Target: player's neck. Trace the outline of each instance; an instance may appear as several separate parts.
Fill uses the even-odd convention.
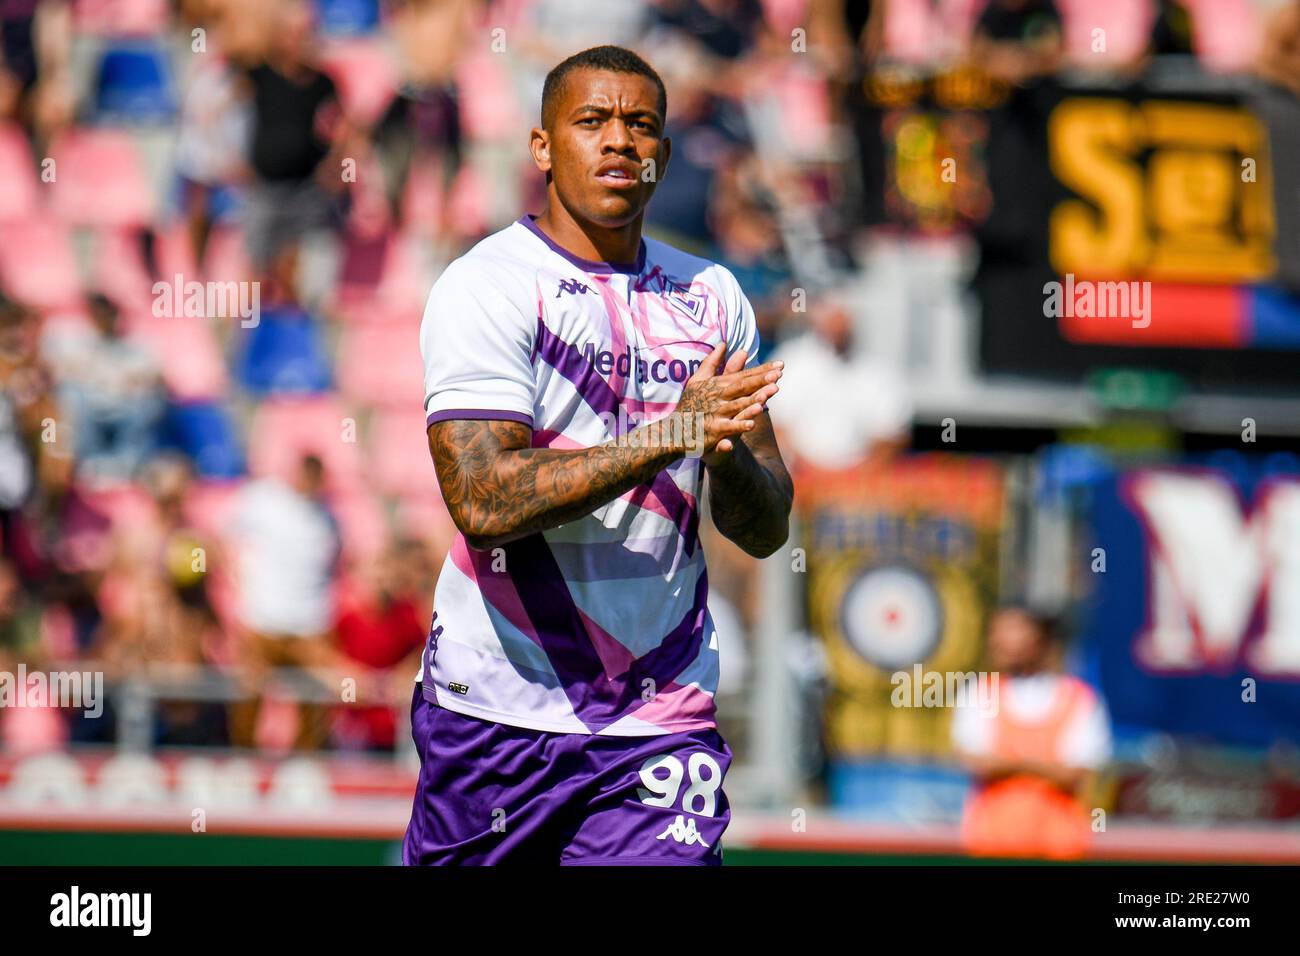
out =
[[[534,222],[554,243],[578,258],[616,264],[628,264],[636,261],[640,250],[643,213],[623,226],[610,229],[590,224],[579,223],[560,203],[552,200]]]

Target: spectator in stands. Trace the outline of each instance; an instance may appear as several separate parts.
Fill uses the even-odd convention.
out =
[[[671,32],[676,43],[692,43],[698,45],[714,63],[725,72],[752,51],[758,38],[762,17],[762,5],[756,0],[666,0],[654,6],[654,30]],[[727,76],[717,76],[725,90]]]
[[[166,687],[185,682],[201,682],[204,668],[215,664],[208,650],[218,642],[220,628],[201,581],[185,586],[149,565],[128,565],[107,580],[100,600],[105,609],[105,621],[96,650],[110,681],[130,677]],[[163,694],[154,703],[152,741],[164,745],[229,745],[226,710],[219,702],[170,697]]]
[[[47,630],[57,637],[59,653],[76,658],[90,646],[101,620],[95,592],[113,554],[111,521],[72,479],[72,455],[50,457],[40,479],[20,507],[0,510],[0,549],[15,569],[24,590],[39,601],[44,611]]]
[[[375,148],[385,168],[386,188],[395,223],[403,222],[402,203],[410,170],[418,165],[436,170],[440,190],[441,240],[449,238],[453,223],[446,211],[451,200],[451,186],[462,165],[462,125],[456,80],[480,4],[477,0],[399,0],[392,4],[391,23],[392,35],[400,53],[404,73],[402,86],[375,130]]]
[[[1196,47],[1194,34],[1195,22],[1191,12],[1186,5],[1178,0],[1156,0],[1156,12],[1152,22],[1148,51],[1151,56],[1194,56]]]
[[[762,185],[761,166],[752,154],[741,157],[737,164],[724,166],[719,172],[709,212],[709,220],[716,242],[707,256],[725,265],[735,276],[757,310],[769,296],[780,296],[787,305],[790,270],[787,262],[779,223],[776,197]]]
[[[393,543],[375,565],[371,579],[340,611],[336,625],[339,647],[346,661],[341,666],[355,670],[358,665],[370,672],[371,680],[365,682],[381,696],[384,689],[391,691],[393,700],[399,704],[409,699],[409,683],[417,671],[430,625],[432,593],[437,574],[434,559],[423,541],[403,538]],[[337,713],[332,733],[337,743],[352,748],[392,750],[396,731],[394,706],[347,706]]]
[[[0,404],[8,411],[0,412],[0,434],[6,435],[3,478],[4,486],[2,508],[16,506],[25,499],[33,476],[39,482],[70,462],[70,455],[63,453],[71,444],[69,430],[58,431],[64,424],[55,392],[53,375],[40,353],[40,320],[35,311],[0,294]]]
[[[261,686],[273,667],[322,668],[336,665],[340,660],[330,638],[334,614],[332,588],[340,545],[337,524],[323,502],[324,468],[318,456],[305,455],[291,485],[270,477],[253,482],[239,494],[232,531],[238,566],[239,621],[243,631],[242,658],[253,698],[233,709],[233,735],[238,744],[254,745]],[[299,708],[300,723],[296,747],[317,748],[327,736],[327,710],[312,703]]]
[[[796,463],[834,470],[883,461],[908,443],[913,406],[905,384],[891,368],[854,345],[853,317],[845,299],[836,293],[822,296],[809,311],[809,330],[780,345],[771,356],[786,363],[780,398],[768,407],[782,446],[792,452]]]
[[[1260,76],[1273,84],[1287,88],[1296,96],[1300,96],[1300,0],[1291,0],[1276,10],[1264,26],[1262,45],[1258,56],[1256,69]]]
[[[155,447],[165,401],[160,368],[152,351],[141,342],[125,333],[118,305],[103,294],[95,293],[86,299],[92,322],[90,330],[73,332],[48,340],[44,349],[57,377],[60,399],[70,418],[79,475],[106,481],[127,481]]]
[[[179,120],[175,161],[181,214],[185,219],[195,266],[202,268],[209,233],[215,221],[231,215],[237,210],[236,183],[248,179],[249,171],[243,152],[235,146],[248,141],[250,119],[247,106],[239,97],[240,50],[226,51],[222,43],[228,32],[229,11],[218,2],[190,3],[190,27],[205,30],[205,54],[193,58]]]
[[[115,563],[164,581],[183,608],[210,613],[207,586],[209,568],[218,569],[224,562],[215,542],[211,541],[188,520],[185,504],[193,479],[192,465],[184,456],[173,451],[154,456],[141,470],[140,483],[148,494],[152,508],[148,518],[135,522],[128,536],[123,536],[116,546]],[[222,656],[222,649],[215,645],[203,647],[203,658],[214,662]],[[220,635],[204,635],[216,639]]]
[[[296,274],[300,241],[307,235],[331,230],[337,224],[339,202],[345,190],[342,162],[351,137],[334,82],[316,67],[312,46],[313,13],[305,0],[274,0],[274,30],[266,60],[246,70],[245,83],[252,105],[250,160],[253,176],[246,198],[245,223],[247,249],[254,268],[265,274],[277,258],[289,261],[288,272]]]
[[[1085,682],[1060,673],[1060,627],[1054,619],[1020,606],[1006,606],[992,616],[988,634],[988,663],[998,678],[997,692],[986,701],[964,700],[956,710],[951,733],[956,753],[975,779],[975,788],[967,804],[962,825],[963,840],[970,852],[979,855],[1077,858],[1085,854],[1090,835],[1090,816],[1083,800],[1098,770],[1110,759],[1111,738],[1105,705]]]
[[[32,489],[33,477],[31,462],[13,403],[6,393],[0,393],[0,513],[19,507],[25,500]]]
[[[0,556],[0,671],[14,677],[20,664],[25,666],[29,675],[48,668],[50,663],[42,628],[42,607],[24,587],[11,562]],[[60,749],[67,743],[67,734],[60,710],[46,706],[34,707],[35,703],[49,704],[48,697],[42,700],[39,687],[31,683],[23,691],[28,695],[25,707],[0,707],[0,751],[12,756],[44,750]]]
[[[1063,49],[1061,16],[1053,0],[991,0],[976,22],[970,52],[975,64],[986,72],[1011,84],[1026,84],[1035,79],[1055,73],[1060,63]]]
[[[13,673],[18,662],[26,662],[29,668],[34,667],[41,648],[40,607],[29,592],[24,588],[13,562],[6,557],[0,555],[0,671]]]
[[[749,151],[748,133],[743,116],[734,103],[713,94],[700,77],[694,76],[674,88],[674,99],[669,114],[667,133],[674,145],[671,167],[656,190],[656,201],[646,211],[646,224],[653,234],[683,248],[705,254],[713,236],[710,220],[710,208],[721,171],[742,161]]]
[[[0,119],[11,119],[22,123],[42,152],[54,133],[72,120],[74,100],[68,76],[72,35],[71,4],[62,0],[4,0],[0,5]]]
[[[514,12],[517,19],[507,27],[511,53],[508,64],[514,75],[516,99],[530,115],[537,107],[536,99],[550,66],[571,54],[586,48],[602,44],[633,46],[643,39],[652,19],[651,3],[646,0],[628,0],[615,4],[593,4],[585,0],[530,0],[522,4],[498,3],[492,5],[493,19]]]

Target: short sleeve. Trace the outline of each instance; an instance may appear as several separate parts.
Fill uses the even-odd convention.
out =
[[[1072,766],[1098,769],[1110,760],[1113,748],[1108,711],[1103,702],[1093,694],[1089,694],[1089,706],[1082,708],[1079,714],[1074,717],[1063,733],[1059,756],[1062,761]]]
[[[529,313],[522,302],[508,294],[509,284],[462,259],[451,264],[435,283],[428,298],[419,334],[424,373],[426,425],[449,419],[505,419],[533,426],[535,379],[532,358],[537,326],[536,316]]]
[[[723,266],[717,266],[722,278],[721,282],[727,317],[726,338],[727,346],[724,362],[738,350],[744,349],[748,355],[744,368],[752,368],[759,364],[760,337],[753,308],[733,274]]]
[[[972,696],[967,687],[959,686],[957,705],[953,710],[950,731],[953,748],[959,753],[974,756],[987,756],[992,752],[994,721],[991,708],[979,706],[978,698]]]

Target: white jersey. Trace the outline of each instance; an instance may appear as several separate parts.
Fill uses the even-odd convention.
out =
[[[707,576],[698,531],[702,462],[688,457],[584,517],[491,550],[474,551],[458,533],[440,575],[422,673],[426,697],[455,712],[536,730],[630,736],[656,735],[714,727],[714,699],[718,678],[717,639],[707,607]],[[687,379],[721,340],[728,356],[745,348],[748,367],[757,364],[758,336],[752,309],[729,270],[651,239],[643,240],[637,262],[625,265],[583,260],[555,245],[528,216],[485,239],[447,267],[431,290],[421,326],[426,420],[505,419],[530,425],[533,447],[572,449],[594,446],[673,411]]]

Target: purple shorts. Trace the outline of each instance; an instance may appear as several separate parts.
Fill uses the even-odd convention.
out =
[[[715,729],[646,737],[618,737],[537,731],[465,716],[426,701],[417,682],[412,704],[412,731],[422,766],[402,853],[404,865],[495,865],[500,864],[585,865],[721,865],[721,839],[731,815],[721,784],[732,759],[730,749]]]

